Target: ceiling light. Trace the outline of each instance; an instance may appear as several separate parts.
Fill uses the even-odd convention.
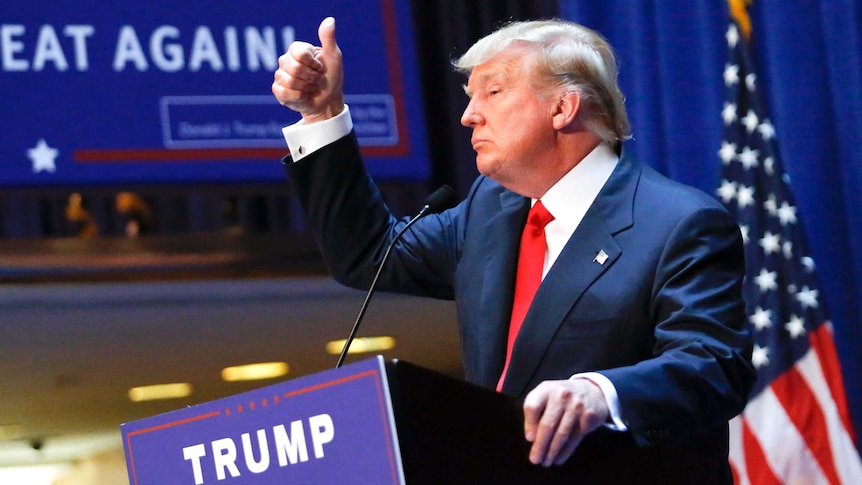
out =
[[[395,345],[395,339],[387,336],[381,337],[367,337],[357,338],[353,340],[348,351],[349,354],[364,353],[374,352],[392,349]],[[337,340],[329,342],[326,346],[326,350],[329,354],[336,355],[341,353],[346,340]]]
[[[282,376],[288,373],[289,367],[287,363],[283,362],[268,362],[266,363],[260,363],[236,366],[224,368],[221,373],[222,379],[229,382],[238,381],[256,380],[273,378]]]
[[[129,399],[134,402],[164,399],[180,398],[189,396],[192,392],[192,386],[188,383],[172,383],[168,384],[164,384],[136,387],[129,390]]]

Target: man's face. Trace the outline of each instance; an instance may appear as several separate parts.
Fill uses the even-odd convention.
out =
[[[531,181],[537,179],[543,166],[542,159],[552,145],[556,136],[552,123],[554,107],[549,98],[545,99],[537,95],[522,67],[526,49],[522,47],[512,47],[473,69],[465,89],[470,99],[461,119],[462,125],[473,129],[471,142],[476,153],[477,167],[480,173],[493,179],[513,191],[527,195],[521,188],[530,187]]]

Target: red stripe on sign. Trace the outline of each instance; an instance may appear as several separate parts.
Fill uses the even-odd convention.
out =
[[[289,153],[286,147],[284,149],[274,148],[260,149],[236,148],[214,149],[82,149],[74,152],[74,158],[75,162],[92,163],[133,162],[191,161],[203,161],[224,160],[233,161],[246,159],[258,159],[277,160]]]
[[[279,160],[290,152],[286,148],[260,148],[256,149],[246,148],[202,149],[83,149],[74,151],[74,161],[80,163],[106,163],[159,162],[235,161],[248,160]],[[399,145],[390,147],[365,147],[361,149],[363,156],[374,157],[400,156],[405,154],[403,148]]]

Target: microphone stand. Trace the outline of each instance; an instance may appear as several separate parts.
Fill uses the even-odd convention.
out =
[[[454,190],[448,186],[443,186],[429,196],[423,208],[398,232],[390,243],[378,267],[357,317],[354,323],[350,333],[343,347],[335,368],[341,367],[345,359],[351,344],[355,337],[361,322],[367,309],[375,290],[376,285],[383,268],[394,246],[405,232],[417,221],[421,218],[433,212],[437,212],[448,207],[455,196]]]

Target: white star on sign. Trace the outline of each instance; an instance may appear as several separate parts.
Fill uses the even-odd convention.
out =
[[[790,320],[785,324],[785,328],[788,332],[792,338],[796,338],[805,334],[806,332],[803,319],[795,315],[792,315]]]
[[[34,173],[38,173],[42,171],[55,172],[56,168],[55,161],[59,153],[58,150],[49,146],[44,139],[40,139],[35,147],[28,150],[28,157],[32,162],[32,169]]]
[[[760,347],[759,345],[755,345],[753,350],[752,357],[752,364],[757,368],[759,368],[769,364],[768,351],[768,347]]]
[[[771,290],[777,290],[777,285],[776,279],[777,277],[777,273],[768,271],[764,268],[763,268],[755,279],[755,283],[756,283],[761,293]]]
[[[764,309],[759,306],[755,311],[749,318],[751,324],[759,331],[772,326],[771,315],[771,310]]]

